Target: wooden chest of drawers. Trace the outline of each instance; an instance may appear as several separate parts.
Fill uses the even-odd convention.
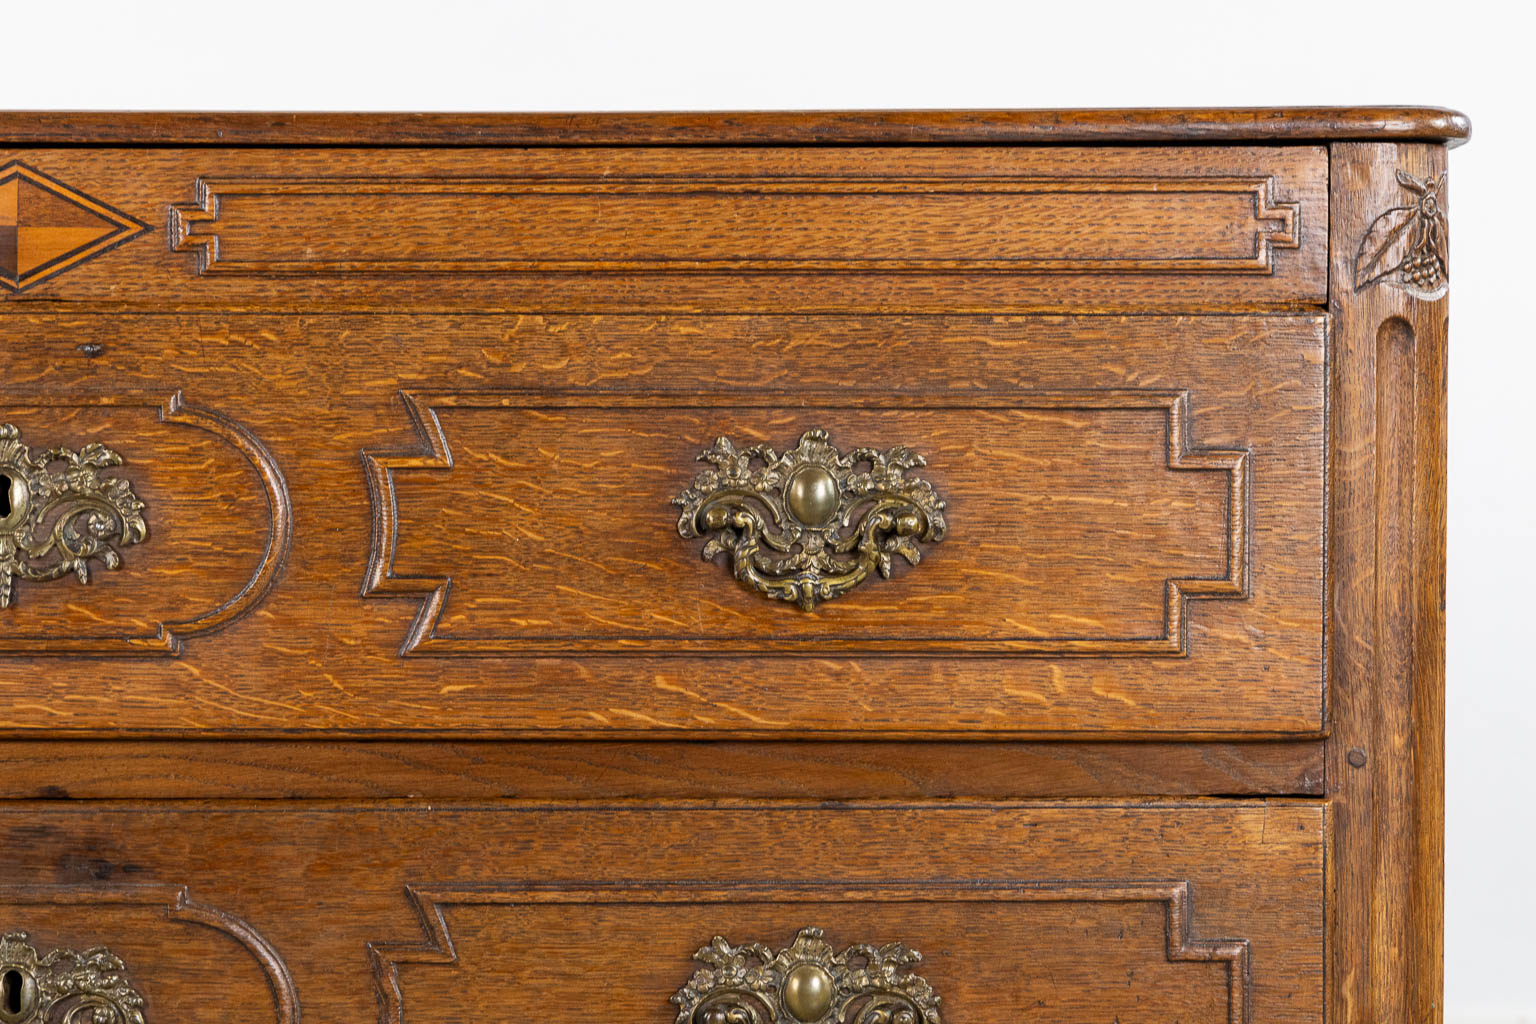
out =
[[[0,115],[0,933],[0,1022],[585,1020],[733,1024],[1433,1022],[1439,1018],[1446,300],[1445,147],[1467,137],[1465,118],[1433,109],[692,116]]]

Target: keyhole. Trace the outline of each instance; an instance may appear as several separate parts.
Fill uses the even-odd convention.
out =
[[[20,1014],[22,1007],[23,975],[17,970],[13,968],[0,975],[0,1005],[8,1016],[14,1017]],[[7,495],[9,481],[5,482]],[[7,504],[4,508],[8,514],[8,497]]]
[[[11,497],[12,489],[12,479],[8,474],[0,473],[0,519],[4,519],[10,516],[13,510]],[[6,984],[9,984],[10,975],[6,974]]]

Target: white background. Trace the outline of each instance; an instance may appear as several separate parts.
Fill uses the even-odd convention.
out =
[[[1473,117],[1475,139],[1451,157],[1452,288],[1447,919],[1447,1018],[1451,1023],[1536,1021],[1536,869],[1532,801],[1536,794],[1536,674],[1531,667],[1533,548],[1536,344],[1532,308],[1533,51],[1528,4],[1237,2],[879,3],[474,3],[452,0],[404,3],[244,2],[13,3],[0,14],[0,107],[138,109],[576,110],[1186,105],[1427,104],[1457,107]]]

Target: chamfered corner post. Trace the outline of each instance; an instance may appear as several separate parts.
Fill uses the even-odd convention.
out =
[[[1330,816],[1328,924],[1331,954],[1331,1019],[1340,1024],[1440,1024],[1442,1011],[1445,519],[1446,515],[1446,352],[1449,267],[1445,146],[1429,144],[1337,143],[1330,151],[1330,284],[1332,397],[1329,450],[1329,734],[1327,767]]]

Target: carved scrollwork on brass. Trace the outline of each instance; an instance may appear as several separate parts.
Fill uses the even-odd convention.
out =
[[[704,964],[671,1000],[680,1007],[675,1024],[940,1024],[939,997],[926,980],[907,969],[921,960],[921,955],[900,942],[883,945],[855,944],[838,954],[823,938],[822,928],[801,928],[792,945],[776,953],[758,942],[735,947],[718,935],[693,957]]]
[[[24,932],[13,932],[0,937],[0,1024],[144,1024],[144,998],[126,981],[124,962],[102,946],[81,952],[60,948],[40,957]]]
[[[148,533],[140,502],[125,479],[102,475],[99,470],[123,464],[120,455],[96,442],[75,451],[58,447],[35,455],[21,442],[18,428],[0,423],[0,609],[10,606],[15,580],[48,581],[74,574],[81,583],[89,583],[89,563],[94,560],[111,570],[119,567],[122,559],[111,543],[127,546],[143,541]]]
[[[884,451],[861,447],[844,454],[830,443],[825,430],[808,430],[795,448],[780,455],[764,444],[739,449],[725,436],[698,457],[713,467],[698,474],[692,485],[673,501],[682,508],[677,527],[682,538],[710,537],[701,554],[706,561],[721,553],[729,554],[735,577],[768,597],[797,603],[803,610],[847,593],[875,571],[889,578],[895,554],[915,565],[922,559],[918,541],[939,542],[945,535],[944,503],[929,483],[906,473],[927,463],[904,445]]]
[[[1407,194],[1407,201],[1380,214],[1367,229],[1356,255],[1354,267],[1354,285],[1356,292],[1379,282],[1395,284],[1421,300],[1435,300],[1445,295],[1448,287],[1447,223],[1443,193],[1446,174],[1421,179],[1400,169],[1396,175],[1399,185]]]

